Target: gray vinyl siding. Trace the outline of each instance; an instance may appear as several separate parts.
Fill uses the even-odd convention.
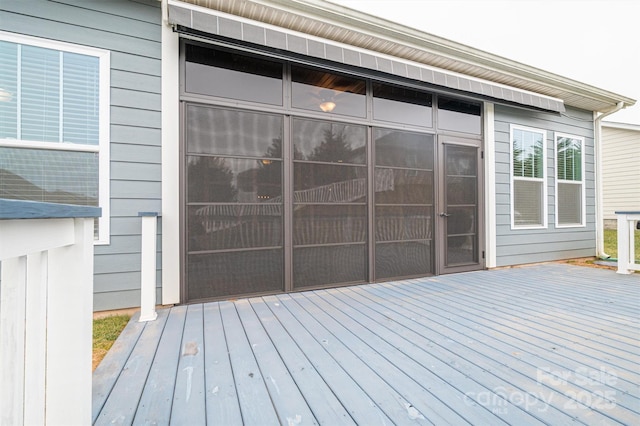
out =
[[[595,178],[593,124],[592,112],[567,107],[567,112],[561,115],[496,105],[495,110],[496,182],[496,258],[497,266],[505,266],[591,256],[595,255],[596,247],[595,222]],[[547,192],[548,224],[547,229],[511,229],[510,168],[510,128],[511,124],[546,130],[547,134],[546,148],[547,162],[546,176]],[[556,228],[555,205],[556,201],[555,184],[555,132],[585,137],[586,226],[571,228]]]
[[[635,211],[640,209],[640,130],[623,129],[602,125],[602,145],[603,161],[602,165],[603,179],[603,219],[608,220],[616,220],[615,211]]]
[[[161,17],[160,2],[155,0],[120,0],[98,1],[74,0],[43,1],[5,0],[0,3],[0,30],[109,50],[111,54],[110,127],[110,190],[111,194],[110,244],[95,246],[94,311],[136,306],[140,304],[140,272],[141,220],[138,216],[139,211],[161,211]],[[158,269],[161,250],[158,242]],[[158,295],[160,288],[160,274],[158,274]]]

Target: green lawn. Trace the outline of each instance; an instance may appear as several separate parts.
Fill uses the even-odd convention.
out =
[[[613,229],[605,229],[604,232],[604,246],[605,252],[613,258],[617,258],[617,230]],[[640,230],[636,230],[635,233],[634,244],[635,242],[635,257],[636,261],[640,261]]]
[[[93,320],[93,368],[94,370],[104,357],[115,341],[130,319],[130,315],[115,315]]]

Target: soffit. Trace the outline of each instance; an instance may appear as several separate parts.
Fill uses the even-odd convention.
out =
[[[174,11],[170,8],[170,22],[184,25],[185,21],[176,18],[179,14],[174,12],[188,3],[212,10],[346,45],[385,55],[412,63],[449,71],[449,83],[442,86],[464,90],[478,79],[488,83],[480,91],[472,89],[468,91],[530,106],[557,111],[564,111],[561,103],[590,111],[607,111],[622,101],[627,106],[633,105],[636,100],[494,55],[458,43],[343,7],[318,0],[168,0]],[[360,63],[350,64],[376,69],[360,59]],[[441,83],[443,79],[439,80],[417,79],[435,84]],[[532,93],[522,94],[502,86]],[[410,67],[406,75],[412,78]],[[191,23],[193,28],[193,11],[191,11]],[[466,82],[464,76],[472,77]],[[311,54],[307,51],[298,53]],[[422,70],[421,75],[428,74]]]

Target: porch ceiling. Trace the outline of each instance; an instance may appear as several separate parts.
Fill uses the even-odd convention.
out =
[[[523,90],[563,100],[565,104],[587,110],[605,112],[621,102],[627,107],[635,104],[635,100],[508,59],[380,18],[320,0],[179,0],[184,3],[188,3],[306,34],[392,56],[417,63],[435,67]]]

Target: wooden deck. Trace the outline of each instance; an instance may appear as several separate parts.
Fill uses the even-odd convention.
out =
[[[387,424],[484,425],[581,424],[640,424],[640,323],[640,276],[564,264],[549,264],[518,268],[459,274],[387,283],[185,306],[160,311],[156,322],[138,323],[135,316],[93,376],[93,417],[96,424],[134,424],[217,425]]]

